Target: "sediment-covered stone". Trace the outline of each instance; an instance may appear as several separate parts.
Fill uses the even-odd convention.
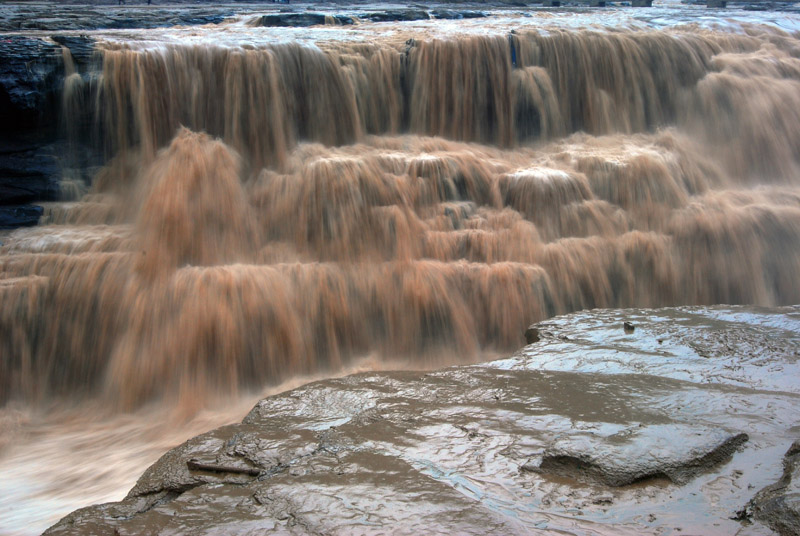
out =
[[[664,425],[638,426],[626,429],[609,436],[594,434],[574,434],[558,440],[537,460],[533,460],[523,466],[523,470],[599,483],[614,487],[623,486],[651,479],[666,478],[677,484],[684,484],[700,473],[708,470],[730,458],[737,448],[748,440],[747,434],[741,433],[732,434],[723,430],[702,427],[670,424]]]
[[[794,536],[800,534],[800,440],[794,442],[786,453],[784,459],[784,471],[780,478],[777,482],[762,489],[750,502],[740,515],[745,518],[753,517],[765,524],[783,536]]]

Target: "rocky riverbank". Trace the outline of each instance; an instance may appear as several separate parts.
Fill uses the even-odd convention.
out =
[[[796,381],[800,367],[800,308],[767,309],[722,307],[645,310],[601,310],[576,313],[538,324],[540,339],[507,359],[427,373],[367,373],[317,382],[262,400],[242,422],[205,433],[168,452],[145,472],[123,501],[84,508],[65,517],[45,534],[242,533],[334,534],[391,532],[399,534],[531,534],[557,532],[575,534],[732,534],[797,533],[797,447],[791,446],[799,434],[800,386]]]

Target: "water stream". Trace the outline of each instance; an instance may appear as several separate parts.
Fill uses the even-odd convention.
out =
[[[583,11],[537,12],[533,22],[518,13],[503,13],[478,21],[393,23],[299,30],[260,27],[255,13],[216,26],[97,32],[97,70],[68,76],[63,92],[65,136],[104,155],[105,165],[74,190],[78,200],[48,204],[42,226],[5,233],[0,240],[0,420],[2,426],[0,515],[9,534],[36,532],[77,506],[121,497],[141,470],[167,448],[204,429],[237,419],[265,392],[297,378],[322,377],[368,368],[424,368],[481,361],[524,345],[524,329],[533,322],[581,309],[732,303],[771,306],[800,303],[800,52],[797,16],[788,13],[695,24],[693,7],[674,6],[637,19],[614,9],[614,27]]]

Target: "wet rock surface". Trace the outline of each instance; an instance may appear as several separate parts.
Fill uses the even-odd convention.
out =
[[[781,535],[795,535],[800,534],[800,440],[794,442],[785,455],[783,463],[784,469],[780,479],[775,483],[762,489],[741,513],[741,517],[748,519],[754,518],[764,523]]]
[[[374,22],[392,22],[407,21],[426,20],[430,18],[427,12],[428,11],[416,9],[408,9],[404,10],[391,10],[371,12],[364,14],[363,17],[367,20]]]
[[[77,510],[48,530],[47,534],[236,533],[378,533],[390,526],[395,533],[533,534],[557,531],[574,534],[733,533],[743,528],[736,515],[758,490],[779,480],[779,484],[759,493],[752,506],[758,534],[776,527],[792,511],[776,505],[798,503],[776,497],[796,497],[797,449],[791,450],[784,469],[785,446],[796,439],[800,389],[796,381],[800,343],[800,308],[770,310],[736,307],[581,312],[538,324],[542,339],[507,359],[427,373],[365,373],[313,383],[260,401],[242,422],[205,433],[168,452],[146,471],[123,501]],[[635,334],[625,334],[618,328],[624,319],[637,323]]]
[[[476,18],[483,18],[487,16],[486,13],[479,11],[467,11],[447,9],[435,9],[430,12],[431,17],[437,19],[456,20]]]
[[[13,205],[9,206],[0,206],[0,229],[8,229],[27,226],[32,226],[37,224],[43,213],[43,208],[35,205]]]
[[[251,23],[256,26],[273,27],[305,27],[324,24],[351,25],[355,23],[355,18],[341,15],[326,15],[322,13],[277,13],[258,17]]]
[[[60,140],[64,126],[60,121],[62,90],[68,69],[87,79],[95,65],[95,40],[90,36],[56,34],[38,36],[0,35],[0,207],[0,227],[9,228],[36,224],[42,211],[37,207],[18,207],[24,203],[58,200],[64,164],[76,165],[84,148],[73,145],[68,150]],[[64,49],[69,50],[69,67],[65,66]],[[74,130],[82,127],[72,124]]]
[[[255,26],[276,27],[306,27],[320,25],[337,25],[346,26],[355,24],[359,21],[372,22],[405,22],[434,19],[459,20],[487,17],[484,12],[468,10],[436,9],[429,11],[418,9],[407,9],[405,10],[393,10],[360,12],[354,15],[330,14],[310,12],[291,12],[262,15],[252,20],[251,24]]]
[[[8,6],[4,8],[5,16],[0,23],[0,31],[10,32],[17,31],[58,31],[112,29],[149,29],[185,25],[218,24],[234,14],[236,10],[229,6],[221,7],[198,6],[185,3],[174,3],[162,2],[158,5],[146,6],[142,4],[119,5],[115,2],[106,4],[69,2],[50,3],[27,2]]]
[[[96,42],[94,38],[90,36],[81,34],[77,35],[71,34],[55,34],[50,36],[51,39],[60,45],[69,49],[71,55],[76,64],[85,69],[89,67],[94,59]]]
[[[273,11],[277,9],[275,3],[237,2],[219,6],[199,6],[189,2],[171,1],[162,1],[149,6],[130,2],[125,5],[92,3],[64,2],[56,5],[32,2],[4,7],[6,16],[0,22],[0,32],[40,31],[51,32],[90,30],[153,29],[180,26],[215,25],[241,14],[254,11]],[[357,16],[340,14],[330,15],[329,24],[353,24],[357,18],[365,21],[378,22],[392,22],[426,20],[430,18],[456,20],[485,17],[487,13],[474,9],[464,9],[460,6],[447,5],[430,9],[373,9],[378,6],[354,4],[345,8],[351,11],[356,8]],[[269,13],[260,18],[264,26],[304,27],[326,23],[325,14],[309,12],[290,12],[286,13]],[[303,2],[303,9],[330,9],[337,6]],[[495,7],[508,5],[502,2],[496,2]],[[293,4],[283,10],[292,11]]]
[[[62,162],[61,155],[65,154],[58,141],[61,125],[59,121],[61,90],[64,83],[65,71],[62,47],[71,51],[75,69],[85,72],[90,68],[94,53],[94,41],[91,37],[61,35],[30,37],[16,35],[0,36],[0,206],[4,206],[0,218],[0,226],[11,227],[35,224],[38,218],[33,207],[15,207],[22,203],[54,200],[59,197],[62,174]]]
[[[729,459],[736,450],[748,440],[747,433],[731,434],[723,430],[681,425],[653,425],[624,430],[609,436],[600,436],[594,433],[570,435],[555,441],[538,460],[532,461],[522,466],[522,470],[567,477],[582,481],[597,482],[614,487],[624,486],[650,479],[665,478],[677,484],[683,484],[696,476]]]
[[[57,198],[59,192],[57,180],[60,175],[60,171],[55,154],[50,146],[45,145],[29,144],[21,144],[11,142],[0,150],[0,205],[17,204],[40,200],[52,200]]]
[[[60,59],[61,51],[59,46],[42,39],[16,35],[0,37],[0,121],[2,125],[0,129],[17,131],[21,128],[39,126],[42,114],[47,111],[49,94],[55,90],[55,86],[61,67]]]

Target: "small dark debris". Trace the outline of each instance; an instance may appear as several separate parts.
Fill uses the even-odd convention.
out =
[[[540,341],[540,336],[539,329],[535,327],[529,327],[525,333],[525,337],[527,344],[532,344]]]
[[[243,467],[224,465],[213,463],[203,462],[196,459],[191,459],[186,462],[188,469],[198,471],[204,471],[222,473],[243,474],[253,476],[257,476],[261,473],[259,469],[251,467]]]

